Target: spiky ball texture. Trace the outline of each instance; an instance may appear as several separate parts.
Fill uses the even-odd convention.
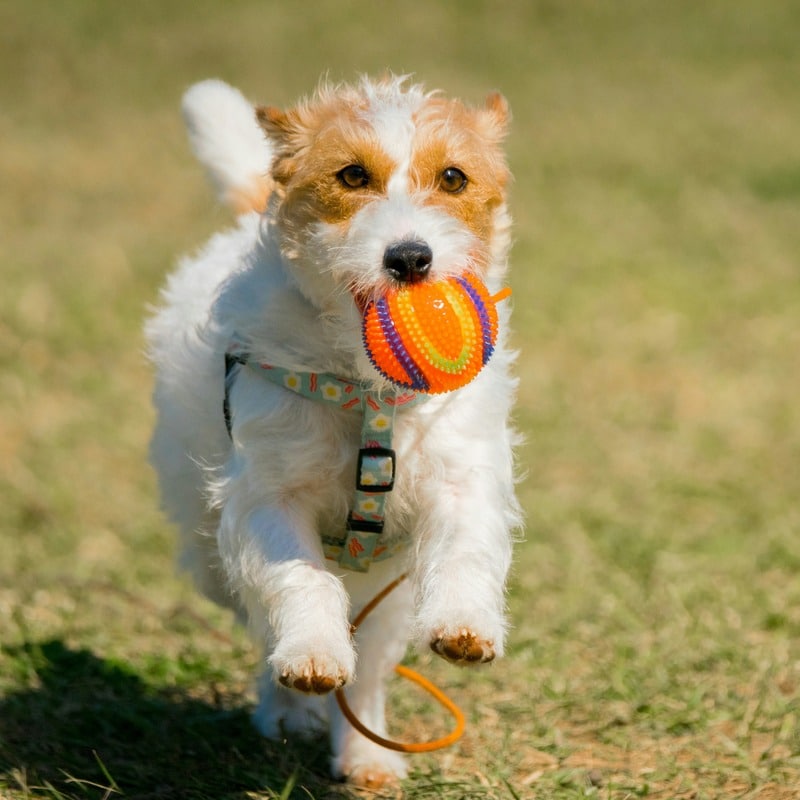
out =
[[[495,306],[496,298],[490,297],[484,284],[473,274],[443,280],[412,283],[389,291],[366,307],[363,320],[363,339],[368,354],[376,369],[384,376],[399,386],[424,393],[442,393],[457,389],[472,381],[491,357],[497,336],[498,320]]]

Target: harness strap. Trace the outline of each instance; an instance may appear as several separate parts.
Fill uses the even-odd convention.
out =
[[[358,453],[354,500],[342,535],[324,534],[322,540],[326,557],[337,560],[341,567],[356,571],[366,572],[372,562],[392,556],[407,544],[403,539],[390,545],[381,542],[384,525],[386,496],[394,486],[396,467],[396,456],[392,446],[393,430],[396,411],[400,406],[410,406],[423,398],[412,391],[377,393],[359,383],[340,378],[330,374],[289,370],[269,364],[252,361],[247,353],[234,344],[225,355],[225,391],[223,411],[228,434],[232,435],[232,412],[230,402],[230,392],[241,367],[247,366],[256,370],[267,380],[304,397],[362,413],[360,445]]]
[[[247,359],[245,355],[232,352],[226,352],[225,357],[225,384],[224,389],[223,412],[224,420],[228,434],[232,439],[232,413],[230,403],[230,394],[240,367],[247,363]]]

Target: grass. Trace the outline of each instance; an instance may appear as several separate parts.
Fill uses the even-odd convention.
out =
[[[324,0],[301,12],[274,2],[11,2],[0,8],[0,277],[0,796],[4,798],[320,798],[349,796],[327,778],[325,745],[264,742],[248,726],[254,653],[228,617],[201,601],[172,570],[172,537],[157,510],[153,477],[146,465],[150,375],[142,356],[141,319],[176,254],[193,248],[229,219],[213,202],[186,145],[176,105],[191,81],[219,74],[261,101],[288,104],[327,71],[335,78],[391,67],[475,100],[496,87],[507,93],[516,117],[509,147],[513,170],[515,331],[522,380],[517,419],[526,436],[520,492],[527,514],[527,541],[518,551],[510,601],[514,626],[508,658],[483,672],[463,672],[422,658],[422,670],[448,689],[469,714],[464,741],[440,755],[416,758],[404,795],[414,798],[746,798],[774,800],[796,797],[800,778],[800,370],[800,167],[796,4],[774,0],[701,3],[406,2],[398,13],[378,4]],[[416,736],[445,722],[409,687],[396,686],[391,701],[397,735]]]

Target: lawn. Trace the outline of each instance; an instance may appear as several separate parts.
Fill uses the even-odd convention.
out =
[[[187,148],[178,109],[181,92],[195,80],[219,75],[262,103],[289,104],[327,72],[334,80],[391,68],[476,102],[494,88],[506,93],[515,116],[509,145],[516,226],[512,270],[520,387],[517,421],[527,441],[519,452],[527,538],[517,551],[510,596],[513,629],[507,658],[481,671],[461,671],[423,657],[410,657],[466,709],[468,733],[453,749],[416,758],[403,791],[408,798],[664,798],[785,800],[800,796],[800,52],[800,7],[789,0],[446,2],[369,3],[325,0],[304,6],[266,0],[196,1],[6,0],[0,14],[0,798],[347,798],[348,790],[328,780],[325,743],[263,742],[249,726],[255,653],[227,615],[199,599],[173,568],[173,538],[160,512],[146,451],[153,415],[140,325],[171,263],[231,219],[215,202]],[[443,730],[442,715],[412,688],[398,684],[391,700],[394,733],[411,739]]]

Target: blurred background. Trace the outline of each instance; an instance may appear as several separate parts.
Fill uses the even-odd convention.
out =
[[[146,448],[153,417],[140,325],[174,259],[232,220],[217,204],[188,148],[178,109],[184,88],[205,77],[223,77],[257,102],[286,106],[313,89],[322,74],[335,81],[391,70],[477,104],[493,89],[507,95],[514,117],[508,148],[512,171],[514,330],[521,382],[516,419],[527,440],[520,453],[527,540],[519,548],[510,600],[514,624],[509,659],[478,679],[445,671],[443,681],[461,686],[480,729],[444,766],[488,796],[625,795],[789,797],[800,779],[800,511],[800,48],[800,5],[789,0],[562,2],[542,0],[281,3],[268,0],[137,2],[7,0],[0,8],[0,638],[0,719],[0,789],[22,798],[22,767],[40,775],[66,767],[96,776],[92,761],[59,762],[59,732],[44,753],[22,746],[42,664],[25,647],[45,641],[127,663],[149,685],[202,693],[212,672],[223,686],[247,681],[238,671],[244,648],[215,663],[217,644],[194,616],[174,622],[177,607],[222,623],[172,573],[172,534],[160,515]],[[148,600],[153,608],[100,591],[110,585]]]

